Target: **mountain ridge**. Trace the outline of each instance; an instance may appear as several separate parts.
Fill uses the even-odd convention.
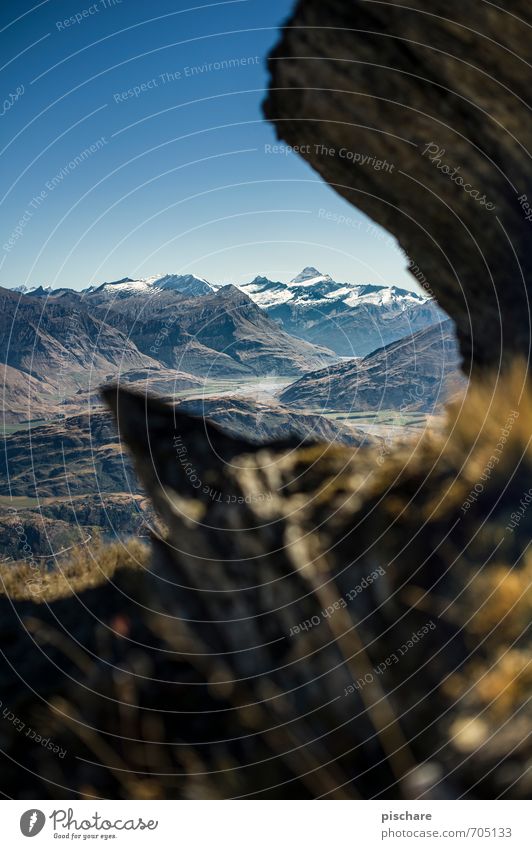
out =
[[[461,359],[452,321],[448,320],[421,330],[411,336],[382,347],[363,358],[345,361],[322,370],[308,373],[284,389],[279,397],[280,403],[300,409],[311,408],[315,410],[391,410],[436,412],[453,396],[465,388],[466,381],[460,370]]]

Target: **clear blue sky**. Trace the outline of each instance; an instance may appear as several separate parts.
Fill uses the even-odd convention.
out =
[[[267,83],[266,56],[278,37],[279,27],[291,9],[292,0],[241,0],[206,4],[200,0],[95,0],[4,0],[0,12],[3,105],[1,111],[0,285],[41,284],[81,288],[93,282],[168,272],[195,273],[214,282],[242,282],[259,273],[285,281],[309,264],[341,280],[392,284],[416,289],[406,272],[404,256],[384,231],[367,230],[367,220],[336,195],[297,155],[266,153],[266,146],[275,143],[273,130],[262,118],[260,107]],[[350,217],[351,222],[331,221],[331,215]]]

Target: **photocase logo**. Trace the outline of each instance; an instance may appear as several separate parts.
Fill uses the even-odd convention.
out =
[[[33,837],[40,833],[44,826],[46,821],[45,813],[37,809],[30,809],[22,814],[20,821],[20,828],[23,835],[27,837]]]

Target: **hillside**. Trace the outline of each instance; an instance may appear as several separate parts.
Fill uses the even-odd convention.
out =
[[[15,422],[30,418],[39,418],[80,389],[99,385],[107,376],[134,369],[157,369],[160,365],[154,358],[140,351],[127,335],[117,328],[112,328],[89,310],[81,298],[77,297],[74,306],[69,297],[55,298],[29,296],[0,287],[0,363],[5,366],[4,401],[7,421]]]
[[[139,488],[127,457],[122,456],[120,441],[109,414],[101,409],[95,412],[61,419],[53,423],[16,432],[0,441],[0,476],[5,494],[30,499],[55,498],[112,492],[129,493],[140,493]]]
[[[465,388],[466,382],[459,370],[460,356],[452,322],[448,320],[377,350],[362,359],[350,360],[306,375],[285,389],[279,397],[285,405],[324,410],[393,410],[434,412],[451,397]]]
[[[94,381],[114,371],[137,368],[156,367],[156,361],[151,357],[140,352],[124,332],[111,327],[90,311],[82,299],[78,298],[74,309],[67,298],[37,298],[16,293],[0,287],[0,361],[40,379],[45,379],[69,390],[86,384],[91,377]]]

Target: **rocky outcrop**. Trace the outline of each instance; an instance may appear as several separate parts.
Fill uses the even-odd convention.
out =
[[[411,261],[411,271],[456,322],[467,373],[470,356],[479,368],[529,352],[530,322],[528,295],[532,270],[532,219],[530,90],[526,58],[529,52],[532,11],[528,0],[513,0],[510,9],[487,3],[466,3],[456,0],[414,0],[405,6],[384,2],[300,0],[270,60],[271,86],[264,110],[282,140],[294,146],[337,192],[396,236]]]
[[[268,400],[243,397],[213,397],[192,399],[177,404],[177,410],[213,422],[231,435],[248,440],[254,444],[266,443],[275,440],[293,439],[308,442],[340,443],[354,446],[369,445],[377,441],[362,430],[335,422],[323,416],[294,410],[272,399]]]

